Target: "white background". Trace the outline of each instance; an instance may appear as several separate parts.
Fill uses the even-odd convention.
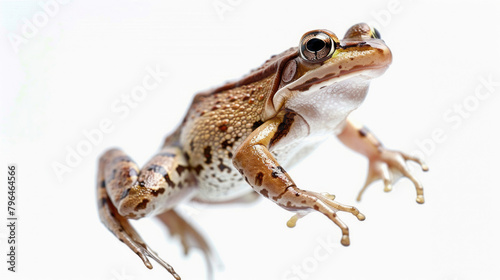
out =
[[[264,199],[252,205],[208,207],[194,204],[183,206],[179,210],[203,231],[217,250],[225,266],[216,270],[216,279],[430,279],[451,280],[474,279],[500,279],[499,164],[500,47],[498,16],[500,12],[498,1],[245,1],[226,0],[188,1],[72,1],[62,5],[43,23],[44,11],[38,3],[43,1],[1,1],[0,6],[0,181],[7,181],[7,164],[16,163],[18,167],[18,273],[8,273],[4,260],[0,266],[0,279],[172,279],[157,263],[150,272],[135,254],[110,234],[98,220],[95,193],[97,157],[110,147],[120,146],[141,165],[158,149],[164,138],[180,121],[194,93],[237,78],[258,66],[270,56],[297,44],[301,35],[310,29],[328,28],[341,37],[352,24],[364,21],[377,24],[384,39],[393,52],[394,62],[384,75],[373,82],[367,98],[354,117],[364,123],[389,147],[424,154],[431,169],[427,174],[415,169],[425,188],[426,204],[417,206],[413,185],[407,180],[401,180],[390,194],[384,193],[382,183],[377,182],[366,192],[362,204],[354,200],[365,179],[367,163],[364,158],[346,149],[335,139],[329,140],[304,162],[289,172],[302,188],[335,193],[338,201],[357,206],[368,218],[361,223],[349,214],[340,214],[351,230],[351,247],[340,246],[340,230],[322,215],[312,214],[300,221],[294,230],[284,226],[291,214]],[[147,242],[186,279],[204,279],[206,273],[203,256],[197,250],[185,258],[179,244],[152,218],[134,223]],[[157,68],[170,74],[125,116],[111,110],[113,104],[142,84],[147,68]],[[53,166],[58,163],[67,165],[68,150],[86,141],[84,132],[97,129],[104,119],[110,119],[114,127],[59,179]],[[7,228],[0,226],[0,254],[5,257]],[[0,217],[6,217],[6,187],[1,187]],[[23,31],[27,22],[39,24],[37,30]],[[493,80],[488,91],[482,80]]]

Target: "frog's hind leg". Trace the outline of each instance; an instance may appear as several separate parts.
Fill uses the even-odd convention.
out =
[[[183,197],[188,197],[193,189],[188,172],[184,172],[187,166],[179,148],[164,148],[144,166],[140,172],[138,166],[121,150],[113,149],[108,151],[100,158],[98,174],[97,197],[99,208],[99,216],[104,225],[120,240],[135,252],[149,269],[153,268],[147,257],[153,258],[177,279],[181,279],[171,266],[160,258],[143,240],[128,221],[129,218],[137,219],[156,212],[164,211],[174,206]]]
[[[158,215],[157,218],[166,226],[169,231],[171,236],[179,236],[182,245],[184,249],[184,253],[187,255],[191,248],[195,247],[200,249],[203,253],[205,257],[208,271],[208,275],[213,278],[213,267],[214,263],[219,263],[215,255],[213,250],[209,244],[200,232],[196,229],[187,221],[182,217],[173,209]]]
[[[207,264],[208,275],[213,279],[214,266],[222,266],[222,262],[218,257],[213,249],[200,232],[174,210],[172,209],[157,216],[158,219],[166,226],[169,231],[171,236],[179,236],[182,245],[184,249],[184,253],[187,255],[192,247],[200,249],[203,253]],[[249,193],[237,198],[226,201],[216,202],[210,202],[201,200],[194,198],[191,200],[196,203],[209,204],[215,204],[219,205],[236,203],[239,204],[255,203],[260,197],[260,195],[253,191]]]
[[[145,243],[126,218],[120,216],[116,209],[109,200],[106,194],[101,191],[98,191],[98,199],[101,201],[99,207],[99,215],[101,220],[105,225],[118,239],[124,243],[138,255],[149,269],[154,268],[148,259],[148,257],[152,258],[156,261],[171,273],[175,279],[181,279],[172,266],[164,261]]]
[[[214,266],[222,266],[222,262],[210,245],[201,233],[187,221],[174,210],[173,209],[156,216],[166,227],[169,231],[171,236],[179,236],[182,245],[184,249],[184,253],[187,255],[191,248],[198,248],[203,252],[207,266],[208,275],[213,278]],[[226,201],[216,202],[212,202],[201,200],[195,197],[191,200],[195,203],[206,204],[218,204],[216,205],[239,203],[237,204],[248,203],[253,203],[259,199],[260,195],[253,191],[249,193],[237,198]]]

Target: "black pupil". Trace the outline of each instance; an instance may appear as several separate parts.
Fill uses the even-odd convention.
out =
[[[326,44],[325,43],[323,40],[315,38],[313,38],[307,42],[307,49],[312,52],[316,52],[319,51],[324,48]]]

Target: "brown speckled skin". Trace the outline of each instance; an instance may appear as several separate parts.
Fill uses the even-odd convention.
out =
[[[147,257],[152,258],[168,270],[176,279],[180,279],[171,266],[158,257],[137,234],[127,220],[156,214],[173,235],[179,235],[187,252],[191,244],[202,249],[208,260],[212,254],[206,241],[172,209],[180,202],[191,199],[212,203],[237,200],[249,193],[258,194],[295,213],[288,225],[292,228],[298,219],[310,212],[321,212],[342,230],[341,243],[346,246],[350,244],[348,227],[336,216],[338,211],[349,212],[364,221],[364,216],[355,207],[343,205],[334,201],[334,196],[300,189],[285,170],[318,144],[317,135],[336,135],[347,146],[367,156],[370,161],[369,175],[363,190],[376,179],[383,179],[387,189],[402,175],[413,181],[417,191],[417,202],[423,203],[423,188],[407,169],[405,160],[413,160],[421,164],[423,169],[428,169],[420,160],[402,153],[385,149],[370,131],[347,120],[347,115],[363,101],[369,79],[380,76],[390,64],[392,57],[390,51],[372,28],[365,24],[352,26],[342,41],[328,30],[315,31],[302,38],[301,47],[318,32],[331,39],[335,48],[327,57],[322,58],[309,53],[309,58],[299,54],[298,48],[292,48],[268,60],[260,67],[238,81],[226,84],[213,90],[196,95],[181,124],[165,141],[161,150],[140,169],[122,150],[110,149],[100,159],[97,191],[100,219],[113,234],[139,255],[147,267],[152,267]]]
[[[153,268],[147,257],[152,258],[169,271],[176,279],[180,279],[171,266],[158,257],[147,245],[126,219],[137,219],[150,215],[157,215],[173,235],[179,235],[187,252],[191,246],[201,248],[209,262],[211,268],[212,251],[202,236],[198,233],[172,209],[181,201],[192,198],[199,201],[212,202],[245,202],[255,200],[255,196],[244,194],[252,191],[244,181],[243,177],[235,169],[232,163],[233,152],[251,132],[264,123],[262,119],[262,112],[265,106],[266,98],[277,89],[281,82],[277,73],[283,68],[283,58],[289,59],[298,56],[297,48],[292,48],[279,55],[273,57],[239,81],[226,84],[213,90],[196,95],[181,125],[165,139],[163,147],[141,170],[132,159],[119,149],[111,149],[100,157],[97,194],[100,219],[111,232],[134,251],[143,261],[148,268]],[[238,187],[242,190],[234,192]],[[227,193],[234,191],[232,196]]]
[[[189,159],[190,166],[201,166],[200,172],[196,174],[200,180],[198,181],[199,193],[197,199],[211,201],[225,200],[236,197],[228,194],[243,184],[237,184],[243,180],[232,164],[232,160],[235,150],[262,121],[262,113],[266,96],[273,85],[275,74],[262,80],[215,94],[198,95],[188,113],[180,135],[180,142]]]

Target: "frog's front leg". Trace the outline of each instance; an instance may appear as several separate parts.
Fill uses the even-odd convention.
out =
[[[104,224],[119,240],[123,242],[137,254],[148,268],[153,268],[147,257],[152,258],[169,271],[177,279],[181,279],[171,266],[160,258],[143,240],[128,221],[129,218],[136,219],[155,213],[160,213],[171,208],[184,197],[189,196],[194,188],[186,161],[183,157],[182,152],[177,148],[166,147],[146,164],[140,171],[137,165],[121,150],[113,149],[106,152],[100,159],[99,163],[97,193],[100,219]]]
[[[258,127],[237,149],[233,158],[233,164],[245,178],[255,191],[274,202],[280,206],[297,214],[289,221],[288,226],[293,227],[297,219],[304,216],[312,211],[317,211],[322,213],[339,226],[342,232],[342,236],[341,243],[346,246],[350,245],[348,227],[340,220],[336,213],[338,211],[343,211],[351,213],[356,216],[359,220],[364,220],[364,215],[359,212],[355,207],[342,205],[333,201],[334,195],[316,193],[298,188],[289,175],[280,165],[269,150],[271,146],[276,144],[283,139],[283,129],[289,129],[293,126],[294,118],[287,117],[288,112],[282,112],[282,113]]]
[[[416,157],[397,151],[389,150],[383,147],[381,143],[368,129],[349,120],[347,120],[345,128],[337,137],[348,147],[366,156],[369,160],[369,169],[366,181],[357,198],[359,202],[363,193],[371,183],[381,178],[384,182],[386,192],[392,190],[392,186],[396,181],[402,177],[407,177],[414,183],[417,195],[416,201],[421,204],[424,203],[423,188],[422,184],[411,173],[406,163],[409,160],[416,162],[420,165],[423,171],[427,171],[428,167],[423,161]]]

